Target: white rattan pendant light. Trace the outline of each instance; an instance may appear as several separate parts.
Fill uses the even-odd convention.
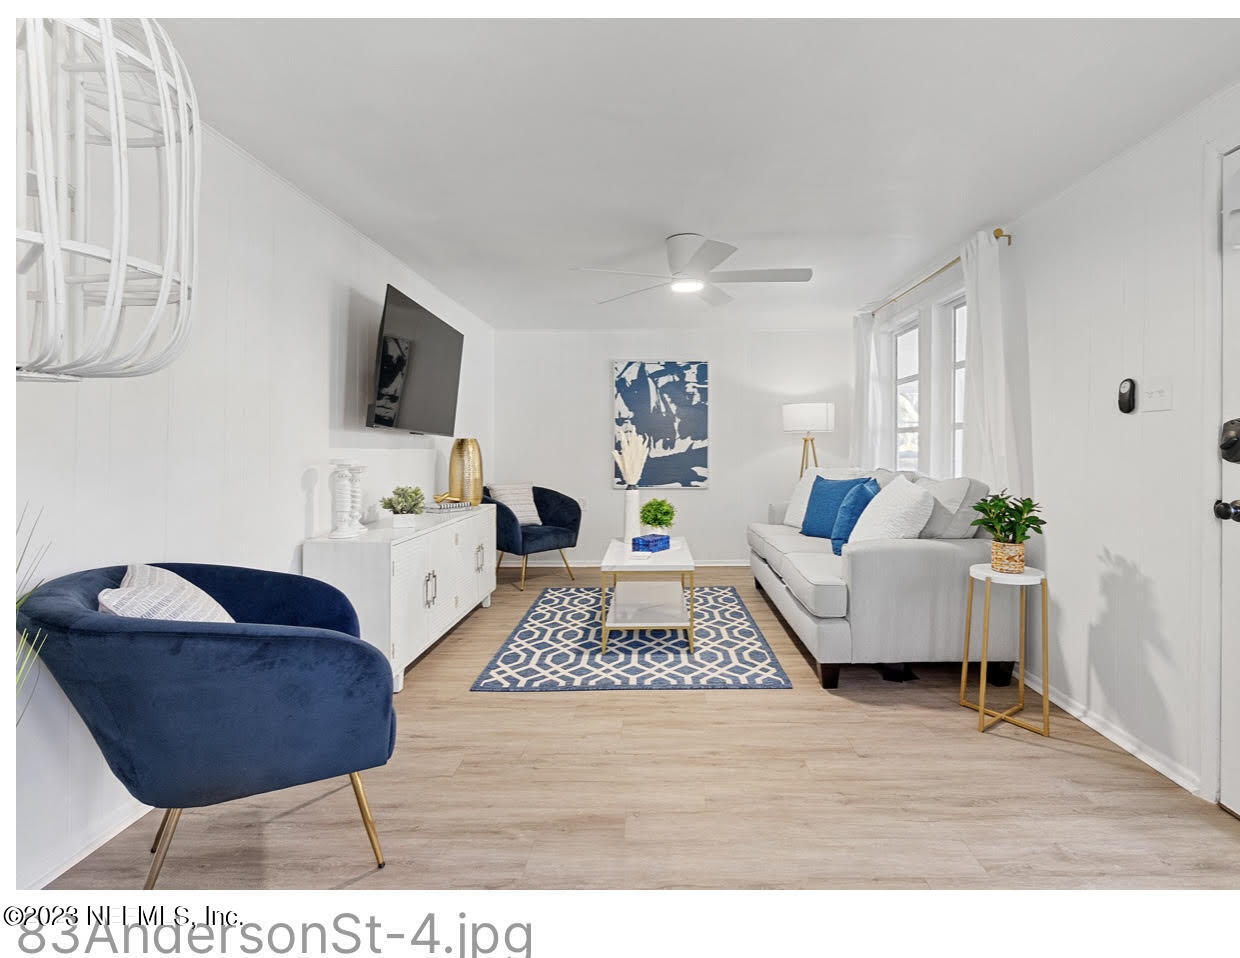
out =
[[[17,21],[17,374],[19,379],[64,379],[143,376],[170,364],[186,343],[197,274],[197,233],[201,152],[197,101],[186,68],[161,26],[151,19],[21,19]]]

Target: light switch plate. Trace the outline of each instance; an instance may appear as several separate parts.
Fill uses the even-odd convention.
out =
[[[1172,382],[1165,378],[1149,378],[1139,385],[1140,395],[1138,411],[1143,412],[1166,411],[1173,409],[1173,391]]]

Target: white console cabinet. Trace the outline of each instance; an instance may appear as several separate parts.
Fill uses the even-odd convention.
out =
[[[358,614],[362,638],[388,655],[397,692],[403,687],[403,670],[478,604],[488,608],[495,585],[495,506],[481,505],[468,510],[419,516],[416,527],[393,528],[388,520],[369,528],[366,534],[351,539],[313,538],[303,545],[303,573],[338,587],[350,599]]]

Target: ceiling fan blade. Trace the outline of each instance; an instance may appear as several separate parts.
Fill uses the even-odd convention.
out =
[[[811,268],[788,268],[786,269],[761,269],[712,272],[705,277],[708,282],[716,283],[777,282],[807,282],[812,278],[813,272]]]
[[[733,297],[717,287],[711,285],[706,285],[697,295],[712,306],[720,306],[732,301]]]
[[[681,270],[682,274],[693,277],[701,277],[725,260],[735,252],[737,248],[729,244],[708,239],[704,241]]]
[[[636,272],[606,268],[590,267],[573,267],[573,271],[585,271],[598,272],[619,275],[633,276],[663,279],[665,280],[669,278],[666,274],[655,274],[644,272]]]
[[[663,282],[628,292],[606,299],[595,302],[599,305],[612,302],[643,292],[654,289],[669,286],[670,282]]]

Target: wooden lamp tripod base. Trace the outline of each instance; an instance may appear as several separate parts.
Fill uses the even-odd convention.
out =
[[[804,473],[809,466],[811,456],[815,467],[819,466],[814,437],[808,431],[803,438],[803,445],[800,470],[800,476],[803,477]]]

